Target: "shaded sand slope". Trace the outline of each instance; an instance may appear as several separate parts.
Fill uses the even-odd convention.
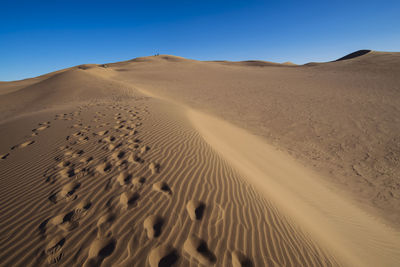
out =
[[[336,60],[337,61],[339,61],[351,59],[358,57],[359,57],[366,54],[371,52],[371,50],[369,50],[363,49],[365,50],[359,50],[342,57]]]
[[[27,78],[27,79],[9,82],[4,82],[0,81],[0,95],[2,95],[17,91],[26,87],[47,79],[57,74],[62,74],[60,73],[66,72],[73,69],[87,69],[91,67],[98,66],[96,65],[91,64],[87,65],[82,65],[56,71],[36,77],[32,78]]]
[[[93,100],[106,97],[111,98],[118,92],[118,97],[123,96],[123,90],[119,84],[106,79],[100,75],[95,75],[98,73],[90,73],[78,67],[42,76],[42,78],[26,80],[21,88],[2,95],[0,99],[0,120],[12,116],[29,112],[41,110],[48,108],[57,107],[61,104],[69,105],[71,101],[75,102]],[[12,82],[11,85],[12,88],[20,82]]]
[[[100,70],[84,77],[79,70],[56,75],[41,83],[15,92],[21,94],[21,101],[10,104],[19,114],[0,122],[1,153],[0,168],[0,266],[152,266],[262,266],[338,266],[339,262],[334,253],[318,242],[298,223],[277,209],[273,203],[265,198],[210,147],[194,128],[181,107],[141,95],[133,90],[129,92],[124,86],[109,88],[110,80],[97,83]],[[42,110],[37,106],[24,108],[35,99],[48,108]],[[31,108],[38,111],[27,114],[22,112]],[[64,91],[73,90],[72,95]],[[65,103],[58,106],[54,103]]]
[[[310,167],[322,174],[326,181],[330,182],[333,190],[339,186],[338,191],[344,192],[360,206],[393,224],[398,226],[400,222],[400,143],[398,134],[400,130],[400,53],[372,52],[357,57],[334,62],[307,64],[303,66],[278,67],[270,66],[261,67],[230,64],[223,62],[201,62],[181,59],[177,62],[167,60],[162,56],[143,59],[139,62],[133,61],[111,64],[108,70],[119,81],[124,81],[140,89],[184,103],[191,107],[219,117],[264,138],[267,142],[298,159],[304,165]]]

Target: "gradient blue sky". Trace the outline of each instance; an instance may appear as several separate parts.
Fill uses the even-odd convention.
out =
[[[359,49],[370,49],[384,51],[400,51],[400,1],[324,1],[210,1],[206,0],[190,1],[112,1],[68,0],[36,1],[0,0],[0,81],[6,81],[27,78],[64,68],[85,63],[103,63],[127,60],[135,57],[152,55],[156,53],[176,55],[199,60],[238,60],[257,59],[278,62],[290,61],[300,64],[312,61],[329,61]]]

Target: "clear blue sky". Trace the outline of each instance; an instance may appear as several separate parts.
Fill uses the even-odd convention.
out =
[[[126,60],[137,57],[155,54],[171,54],[199,60],[238,60],[257,59],[278,62],[290,61],[300,64],[312,61],[329,61],[359,49],[369,49],[385,51],[400,51],[400,1],[337,1],[333,0],[305,1],[217,1],[200,0],[196,1],[160,1],[66,0],[36,1],[0,0],[0,81],[6,81],[27,78],[83,63],[105,63]]]

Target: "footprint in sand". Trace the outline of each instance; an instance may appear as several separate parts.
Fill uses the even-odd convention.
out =
[[[115,221],[116,217],[113,213],[106,213],[106,214],[99,218],[99,219],[97,222],[97,235],[99,238],[107,235],[112,224]]]
[[[65,116],[67,115],[65,114],[56,114],[54,120],[60,120]]]
[[[78,128],[83,126],[83,124],[82,123],[78,123],[73,125],[72,124],[71,128]]]
[[[58,227],[64,231],[70,231],[78,227],[79,225],[79,223],[73,218],[74,212],[75,211],[71,211],[71,212],[61,214],[54,217],[49,220],[48,224],[51,225]]]
[[[204,203],[200,201],[195,200],[191,200],[187,203],[186,208],[190,218],[194,221],[199,220],[201,220],[203,216],[205,208],[206,207]]]
[[[50,125],[49,124],[45,124],[39,123],[39,125],[40,127],[33,129],[32,130],[33,134],[32,132],[32,136],[36,136],[40,133],[39,132],[44,130],[50,127]]]
[[[148,259],[150,267],[169,267],[174,265],[179,259],[179,255],[177,250],[173,247],[167,244],[164,244],[152,249],[149,255]]]
[[[84,200],[86,201],[81,201],[72,211],[63,213],[48,220],[48,225],[53,225],[58,227],[64,231],[70,231],[78,227],[79,225],[79,220],[85,216],[92,205],[90,201]]]
[[[149,150],[150,148],[151,147],[145,145],[140,148],[140,153],[143,154]]]
[[[91,156],[86,157],[82,158],[78,161],[85,164],[89,164],[88,163],[93,161],[94,158]]]
[[[92,205],[92,203],[88,200],[83,200],[75,207],[74,212],[74,217],[79,219],[85,216]]]
[[[134,125],[129,126],[128,124],[125,129],[130,132],[129,135],[136,135],[134,134],[138,133],[133,126]]]
[[[83,132],[81,131],[80,131],[73,133],[72,136],[75,137],[82,136],[83,134]]]
[[[172,195],[172,191],[167,183],[162,181],[161,181],[154,183],[152,187],[154,191],[156,191],[164,194],[165,195],[170,196]]]
[[[111,151],[115,150],[121,147],[122,147],[123,143],[121,143],[123,142],[119,143],[116,145],[111,143],[106,147],[105,148],[106,150]]]
[[[120,196],[119,203],[122,209],[128,209],[128,207],[133,206],[139,198],[140,197],[138,193],[137,192],[127,191],[128,192],[123,192]]]
[[[32,130],[32,132],[37,132],[42,131],[50,127],[50,125],[45,125],[41,126]]]
[[[113,127],[113,129],[118,130],[123,128],[125,126],[123,125],[117,125]]]
[[[123,186],[127,184],[128,184],[132,177],[132,174],[127,172],[121,172],[117,177],[116,179],[121,186]]]
[[[43,235],[46,233],[47,226],[50,220],[50,218],[49,218],[45,220],[39,225],[38,229],[40,234]]]
[[[160,165],[156,163],[152,162],[150,163],[148,168],[150,169],[152,174],[155,175],[153,174],[159,173]]]
[[[7,154],[0,155],[0,159],[3,160],[7,158],[10,154],[11,153],[5,153]]]
[[[86,143],[89,139],[89,137],[85,136],[87,137],[81,136],[83,137],[79,137],[77,141],[77,142],[81,144]]]
[[[63,186],[60,192],[54,194],[49,197],[49,200],[54,203],[56,204],[57,202],[62,200],[64,199],[68,201],[76,199],[76,190],[79,189],[80,185],[82,184],[78,183],[80,182],[74,181]]]
[[[88,258],[84,264],[84,266],[101,266],[102,263],[104,259],[112,254],[115,249],[116,245],[116,240],[112,238],[105,238],[103,239],[98,239],[94,240],[92,244],[90,246],[88,254]]]
[[[11,150],[13,150],[17,148],[24,148],[35,143],[35,141],[31,140],[32,141],[27,141],[19,144],[12,147],[11,146]]]
[[[73,151],[73,148],[69,146],[66,146],[66,148],[60,151],[64,152],[63,153],[63,156],[67,158],[68,157],[75,157],[77,156],[73,154],[78,154],[79,150],[75,151]],[[82,152],[79,153],[83,154],[83,149]]]
[[[127,142],[131,144],[137,144],[141,143],[141,140],[140,140],[136,138],[134,139],[128,139]]]
[[[239,251],[233,251],[231,255],[232,259],[232,266],[235,267],[253,267],[253,263],[252,262],[249,258]]]
[[[72,167],[68,167],[61,169],[58,173],[61,178],[69,178],[75,176],[78,172]],[[69,161],[65,161],[67,162],[61,162],[58,166],[61,164],[63,166],[65,164],[69,163]]]
[[[215,264],[216,260],[216,257],[209,249],[206,242],[203,240],[194,235],[191,235],[184,243],[183,247],[184,251],[190,255],[190,256],[195,258],[196,260],[202,264],[207,266]]]
[[[74,158],[82,156],[84,154],[84,150],[78,150],[74,152],[73,152],[71,156],[73,157],[71,158]]]
[[[67,160],[63,160],[59,162],[56,166],[59,168],[63,168],[67,167],[71,165],[71,161]]]
[[[144,177],[134,177],[133,179],[132,177],[131,183],[133,187],[133,188],[138,189],[142,187],[146,181],[146,178]]]
[[[140,164],[144,163],[144,160],[136,154],[134,153],[130,153],[128,157],[127,156],[127,160],[128,162],[136,165],[136,164]]]
[[[86,125],[88,126],[85,126],[82,130],[85,132],[87,132],[92,128],[91,125]]]
[[[130,135],[126,133],[123,133],[117,136],[122,137],[127,137]]]
[[[39,126],[46,126],[51,124],[51,122],[49,121],[44,122],[38,123]]]
[[[115,141],[117,139],[113,136],[108,136],[104,138],[103,141],[110,143]]]
[[[109,131],[107,130],[103,130],[105,131],[96,132],[98,133],[93,133],[93,135],[96,135],[103,136],[107,134],[108,134]]]
[[[151,215],[144,220],[144,224],[143,225],[149,239],[153,239],[159,237],[161,234],[162,227],[164,223],[164,219],[161,217],[157,215]]]
[[[49,264],[57,264],[61,259],[63,255],[62,248],[65,243],[65,237],[61,235],[57,235],[48,243],[44,251],[47,256],[47,260]]]
[[[125,157],[126,153],[125,151],[116,151],[112,153],[111,158],[116,161],[123,159]]]
[[[110,172],[112,170],[113,166],[110,162],[104,162],[100,164],[95,167],[95,169],[98,173],[103,174]]]

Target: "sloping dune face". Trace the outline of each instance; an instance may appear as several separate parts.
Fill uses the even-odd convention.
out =
[[[309,230],[313,237],[318,240],[320,244],[325,244],[351,266],[396,266],[400,261],[400,254],[398,250],[400,243],[400,234],[384,224],[377,222],[374,218],[355,207],[348,201],[329,191],[320,181],[318,176],[306,169],[290,158],[265,143],[260,139],[235,126],[199,112],[189,111],[189,116],[198,130],[208,143],[247,178],[266,198],[273,200],[279,209],[289,214],[298,223]]]
[[[400,53],[376,52],[372,51],[360,56],[335,62],[307,64],[303,66],[247,66],[222,62],[200,62],[186,61],[178,63],[170,62],[160,59],[151,63],[125,63],[124,67],[125,71],[118,71],[121,67],[114,65],[116,79],[127,81],[148,92],[178,101],[196,109],[216,116],[265,139],[269,143],[284,151],[304,164],[322,174],[325,180],[349,195],[360,205],[399,226],[400,220],[400,189],[398,177],[400,177],[400,144],[398,134],[400,130]]]
[[[397,231],[381,224],[377,216],[365,213],[351,201],[335,192],[350,186],[346,192],[355,199],[363,200],[367,207],[384,215],[397,209],[394,183],[397,169],[394,143],[387,143],[391,150],[382,145],[382,140],[394,136],[397,107],[396,102],[398,78],[387,72],[397,70],[397,54],[371,53],[347,60],[310,66],[296,66],[257,61],[239,62],[200,62],[173,56],[146,57],[124,62],[99,65],[83,65],[23,81],[0,84],[0,241],[0,265],[9,266],[372,266],[399,265]],[[394,162],[386,176],[377,178],[372,174],[379,162],[378,153],[392,153]],[[376,202],[372,197],[386,185],[394,197],[386,197],[386,202]],[[353,175],[348,168],[359,170],[355,162],[373,170]],[[383,76],[389,79],[378,94],[375,90]],[[369,156],[364,162],[357,160],[366,150]],[[370,62],[375,62],[384,72],[370,67]],[[374,181],[374,186],[366,187],[367,181]],[[370,127],[379,127],[380,131],[372,132]],[[360,78],[377,80],[360,82]],[[397,217],[384,216],[394,222]]]
[[[16,115],[5,119],[1,125],[1,167],[0,262],[2,266],[249,266],[339,266],[338,259],[324,246],[317,243],[302,226],[295,223],[265,198],[239,173],[222,159],[194,128],[181,107],[167,102],[144,96],[122,84],[107,79],[101,67],[96,72],[86,74],[82,69],[69,70],[5,95],[2,101],[13,100],[12,109]],[[44,109],[29,103],[35,99],[45,105]],[[22,101],[14,100],[17,93]]]

